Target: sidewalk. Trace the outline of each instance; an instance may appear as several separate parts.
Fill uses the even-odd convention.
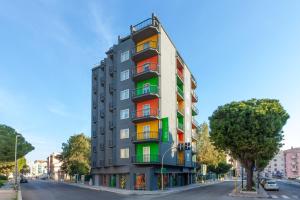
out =
[[[74,183],[60,182],[62,183],[78,187],[95,190],[101,191],[105,191],[115,193],[126,195],[133,195],[131,194],[140,195],[154,195],[167,194],[176,193],[192,189],[196,188],[203,187],[216,184],[222,183],[224,181],[213,181],[215,182],[199,183],[193,184],[185,186],[171,188],[167,188],[167,189],[162,191],[160,190],[151,191],[139,190],[130,190],[114,188],[101,186],[91,186],[83,184]]]
[[[12,186],[11,183],[7,182],[4,186],[0,188],[0,200],[12,200],[16,199],[16,192],[13,188],[13,184]]]

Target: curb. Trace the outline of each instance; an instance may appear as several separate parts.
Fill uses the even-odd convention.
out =
[[[232,192],[228,194],[231,197],[236,197],[253,198],[269,198],[269,196],[265,190],[260,186],[259,185],[259,189],[258,192],[242,192],[240,191],[241,187],[241,184],[238,188],[238,193],[235,192],[235,188],[233,191],[232,189]]]

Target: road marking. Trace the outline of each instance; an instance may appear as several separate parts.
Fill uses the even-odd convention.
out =
[[[285,199],[289,199],[289,197],[285,195],[280,196]]]
[[[276,199],[279,197],[275,195],[271,195],[271,198]]]

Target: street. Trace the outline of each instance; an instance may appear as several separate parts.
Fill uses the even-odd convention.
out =
[[[231,197],[227,195],[232,191],[234,187],[234,183],[229,181],[217,184],[201,187],[178,193],[159,195],[121,195],[113,193],[88,189],[80,188],[75,186],[71,186],[66,184],[40,181],[31,181],[26,184],[22,184],[22,194],[24,200],[78,200],[82,199],[87,200],[112,199],[132,199],[151,200],[149,199],[157,200],[161,199],[172,200],[181,200],[185,199],[194,200],[217,200],[222,199],[227,200],[231,199],[242,200],[255,199],[253,198],[243,198]],[[296,185],[284,182],[278,181],[280,188],[279,192],[275,191],[268,191],[270,198],[277,199],[300,199],[300,185]]]

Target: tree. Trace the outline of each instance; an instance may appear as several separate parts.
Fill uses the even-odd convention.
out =
[[[226,174],[230,170],[232,166],[231,164],[227,164],[226,162],[221,162],[216,165],[208,165],[208,171],[210,171],[216,173],[218,175],[222,175]]]
[[[34,150],[34,148],[31,144],[27,142],[23,136],[19,133],[18,133],[12,128],[8,126],[1,124],[0,125],[0,162],[7,162],[14,161],[15,157],[14,158],[15,152],[15,139],[17,134],[21,136],[18,137],[18,141],[17,148],[18,146],[17,157],[18,159],[25,156],[28,153],[33,150]]]
[[[283,135],[282,128],[290,117],[281,105],[278,100],[268,99],[252,99],[250,100],[230,103],[223,106],[219,106],[209,119],[210,121],[211,137],[215,146],[220,149],[229,152],[233,158],[239,160],[245,168],[247,173],[247,190],[251,190],[253,185],[253,170],[256,163],[264,163],[272,159],[282,145]]]
[[[26,175],[24,174],[29,174],[30,172],[30,167],[26,164],[25,164],[20,171],[21,174]]]
[[[2,174],[6,176],[7,176],[11,173],[15,171],[15,162],[13,161],[9,161],[11,162],[1,162],[0,165],[0,174]],[[26,159],[23,157],[22,157],[17,160],[18,166],[18,172],[21,172],[22,168],[26,165]]]
[[[81,133],[81,134],[71,136],[68,141],[67,143],[63,143],[62,146],[62,153],[59,159],[63,162],[62,167],[63,171],[72,176],[76,174],[83,175],[88,174],[90,170],[90,166],[91,146],[91,142],[90,138]]]
[[[219,162],[225,161],[226,156],[225,156],[224,152],[217,149],[215,147],[210,140],[208,124],[204,122],[204,123],[201,124],[198,130],[198,142],[199,140],[197,147],[197,160],[202,164],[217,166]]]

